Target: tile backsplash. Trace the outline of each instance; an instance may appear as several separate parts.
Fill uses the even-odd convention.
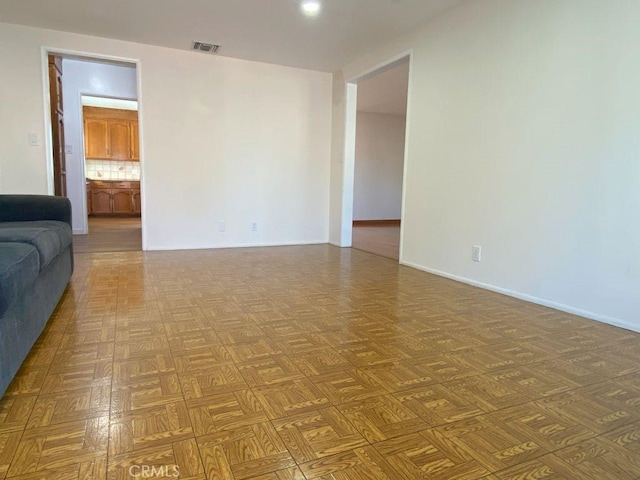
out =
[[[97,160],[87,159],[85,165],[86,177],[93,180],[140,180],[140,166],[139,162],[125,161]]]

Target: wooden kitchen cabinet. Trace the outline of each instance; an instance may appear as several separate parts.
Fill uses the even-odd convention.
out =
[[[109,125],[106,120],[94,119],[85,119],[84,123],[85,131],[85,157],[92,159],[109,159]]]
[[[91,200],[89,214],[92,215],[115,216],[126,215],[138,215],[141,213],[140,196],[140,181],[108,181],[90,180],[88,187],[88,194]]]
[[[113,160],[131,160],[131,145],[130,126],[129,122],[123,121],[109,121],[109,128],[110,158]]]
[[[85,155],[87,159],[131,161],[139,161],[139,140],[137,112],[132,111],[91,107],[83,107],[85,138]]]
[[[112,214],[129,214],[133,213],[133,202],[132,198],[133,194],[132,189],[111,189],[112,207]]]
[[[130,122],[130,142],[131,154],[130,159],[134,161],[139,161],[139,125],[137,120]]]
[[[138,185],[138,189],[134,188],[133,191],[132,197],[133,207],[133,213],[137,214],[141,214],[141,192],[139,187]]]
[[[87,207],[87,211],[88,215],[92,215],[92,209],[91,188],[91,184],[89,180],[86,180],[86,187]]]
[[[111,189],[91,189],[91,214],[112,214],[111,201]]]

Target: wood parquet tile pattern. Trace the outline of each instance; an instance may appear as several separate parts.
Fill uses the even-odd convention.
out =
[[[352,230],[352,248],[397,260],[399,259],[400,236],[400,222],[374,222],[369,223],[365,222],[354,222]]]
[[[0,480],[176,478],[192,480],[428,479],[433,480],[517,480],[529,479],[640,480],[640,335],[436,277],[361,251],[319,246],[209,251],[79,254],[72,282],[43,333],[0,403]]]
[[[84,253],[116,252],[133,251],[142,251],[142,238],[141,217],[100,217],[88,216],[88,225],[89,233],[86,235],[74,235],[74,253]]]

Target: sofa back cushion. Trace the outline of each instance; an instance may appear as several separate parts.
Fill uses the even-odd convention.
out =
[[[26,243],[0,243],[0,318],[14,300],[34,283],[40,271],[40,261],[38,252],[34,246]]]

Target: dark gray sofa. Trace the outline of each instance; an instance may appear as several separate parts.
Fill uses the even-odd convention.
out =
[[[71,225],[71,205],[67,198],[33,195],[0,195],[0,396],[4,393],[49,319],[70,280],[73,270],[72,230]]]

